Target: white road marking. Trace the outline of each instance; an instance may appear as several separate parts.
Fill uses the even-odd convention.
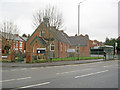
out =
[[[102,66],[105,67],[109,67],[107,66]]]
[[[8,79],[10,80],[6,80],[0,81],[0,82],[4,82],[16,80],[14,79]]]
[[[65,74],[75,72],[82,71],[91,70],[93,68],[89,68],[89,69],[77,70],[67,72],[57,73],[55,74]]]
[[[83,75],[74,77],[74,78],[78,78],[88,76],[98,74],[109,71],[110,70],[105,70],[103,71],[98,72],[87,74]]]
[[[94,62],[96,63],[92,62],[94,63],[88,63],[91,64],[95,64],[104,63],[102,62]]]
[[[1,82],[13,81],[18,80],[28,79],[32,77],[26,77],[24,78],[20,78],[14,79],[4,80],[0,81]]]
[[[19,80],[28,79],[32,77],[27,77],[25,78],[19,78],[15,80]]]
[[[27,68],[23,68],[20,70],[27,70]]]
[[[37,68],[30,68],[33,69],[39,69]]]
[[[118,66],[116,63],[115,65],[111,65],[103,66],[104,67],[109,67],[114,66]]]
[[[34,84],[36,85],[31,85],[20,87],[18,88],[28,88],[38,86],[49,84],[51,82],[44,82],[46,83]]]
[[[76,65],[64,65],[67,66],[80,66],[77,64],[78,65],[74,64]]]

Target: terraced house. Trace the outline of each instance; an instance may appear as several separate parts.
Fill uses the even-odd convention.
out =
[[[38,59],[45,59],[53,57],[54,58],[63,58],[68,57],[72,54],[67,52],[69,49],[73,49],[75,50],[74,55],[75,56],[77,56],[79,50],[80,55],[83,56],[89,56],[90,54],[89,42],[89,38],[86,34],[86,36],[74,36],[70,37],[65,33],[61,30],[55,29],[57,28],[49,25],[49,20],[46,18],[44,18],[43,21],[33,33],[29,38],[28,38],[26,47],[27,55],[27,62],[33,62],[31,61],[35,59],[35,57],[36,55]]]

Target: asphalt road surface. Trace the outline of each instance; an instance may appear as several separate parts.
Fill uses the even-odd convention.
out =
[[[26,68],[12,68],[4,69],[0,72],[2,72],[2,81],[0,81],[2,84],[2,88],[13,88],[14,90],[26,88],[118,88],[118,62],[117,60],[111,61],[105,61],[92,63],[82,64],[67,65],[57,66],[42,67]]]

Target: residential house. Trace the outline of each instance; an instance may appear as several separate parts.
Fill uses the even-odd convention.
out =
[[[90,48],[99,47],[104,46],[104,43],[96,40],[90,40]]]
[[[20,52],[24,53],[25,47],[25,41],[26,43],[25,39],[24,39],[17,34],[13,34],[2,32],[2,54],[5,54],[6,52],[5,48],[4,48],[7,44],[10,45],[11,48],[10,48],[9,52],[13,52],[17,53]]]

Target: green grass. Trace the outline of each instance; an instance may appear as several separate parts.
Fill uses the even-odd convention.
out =
[[[54,58],[53,57],[52,62],[59,61],[67,61],[78,60],[78,57],[70,57],[66,58]],[[98,59],[103,59],[103,57],[79,57],[79,60],[85,60]],[[50,60],[42,59],[40,60],[33,60],[33,63],[41,63],[50,62]]]
[[[11,60],[9,59],[3,59],[0,61],[5,62],[11,62]]]

